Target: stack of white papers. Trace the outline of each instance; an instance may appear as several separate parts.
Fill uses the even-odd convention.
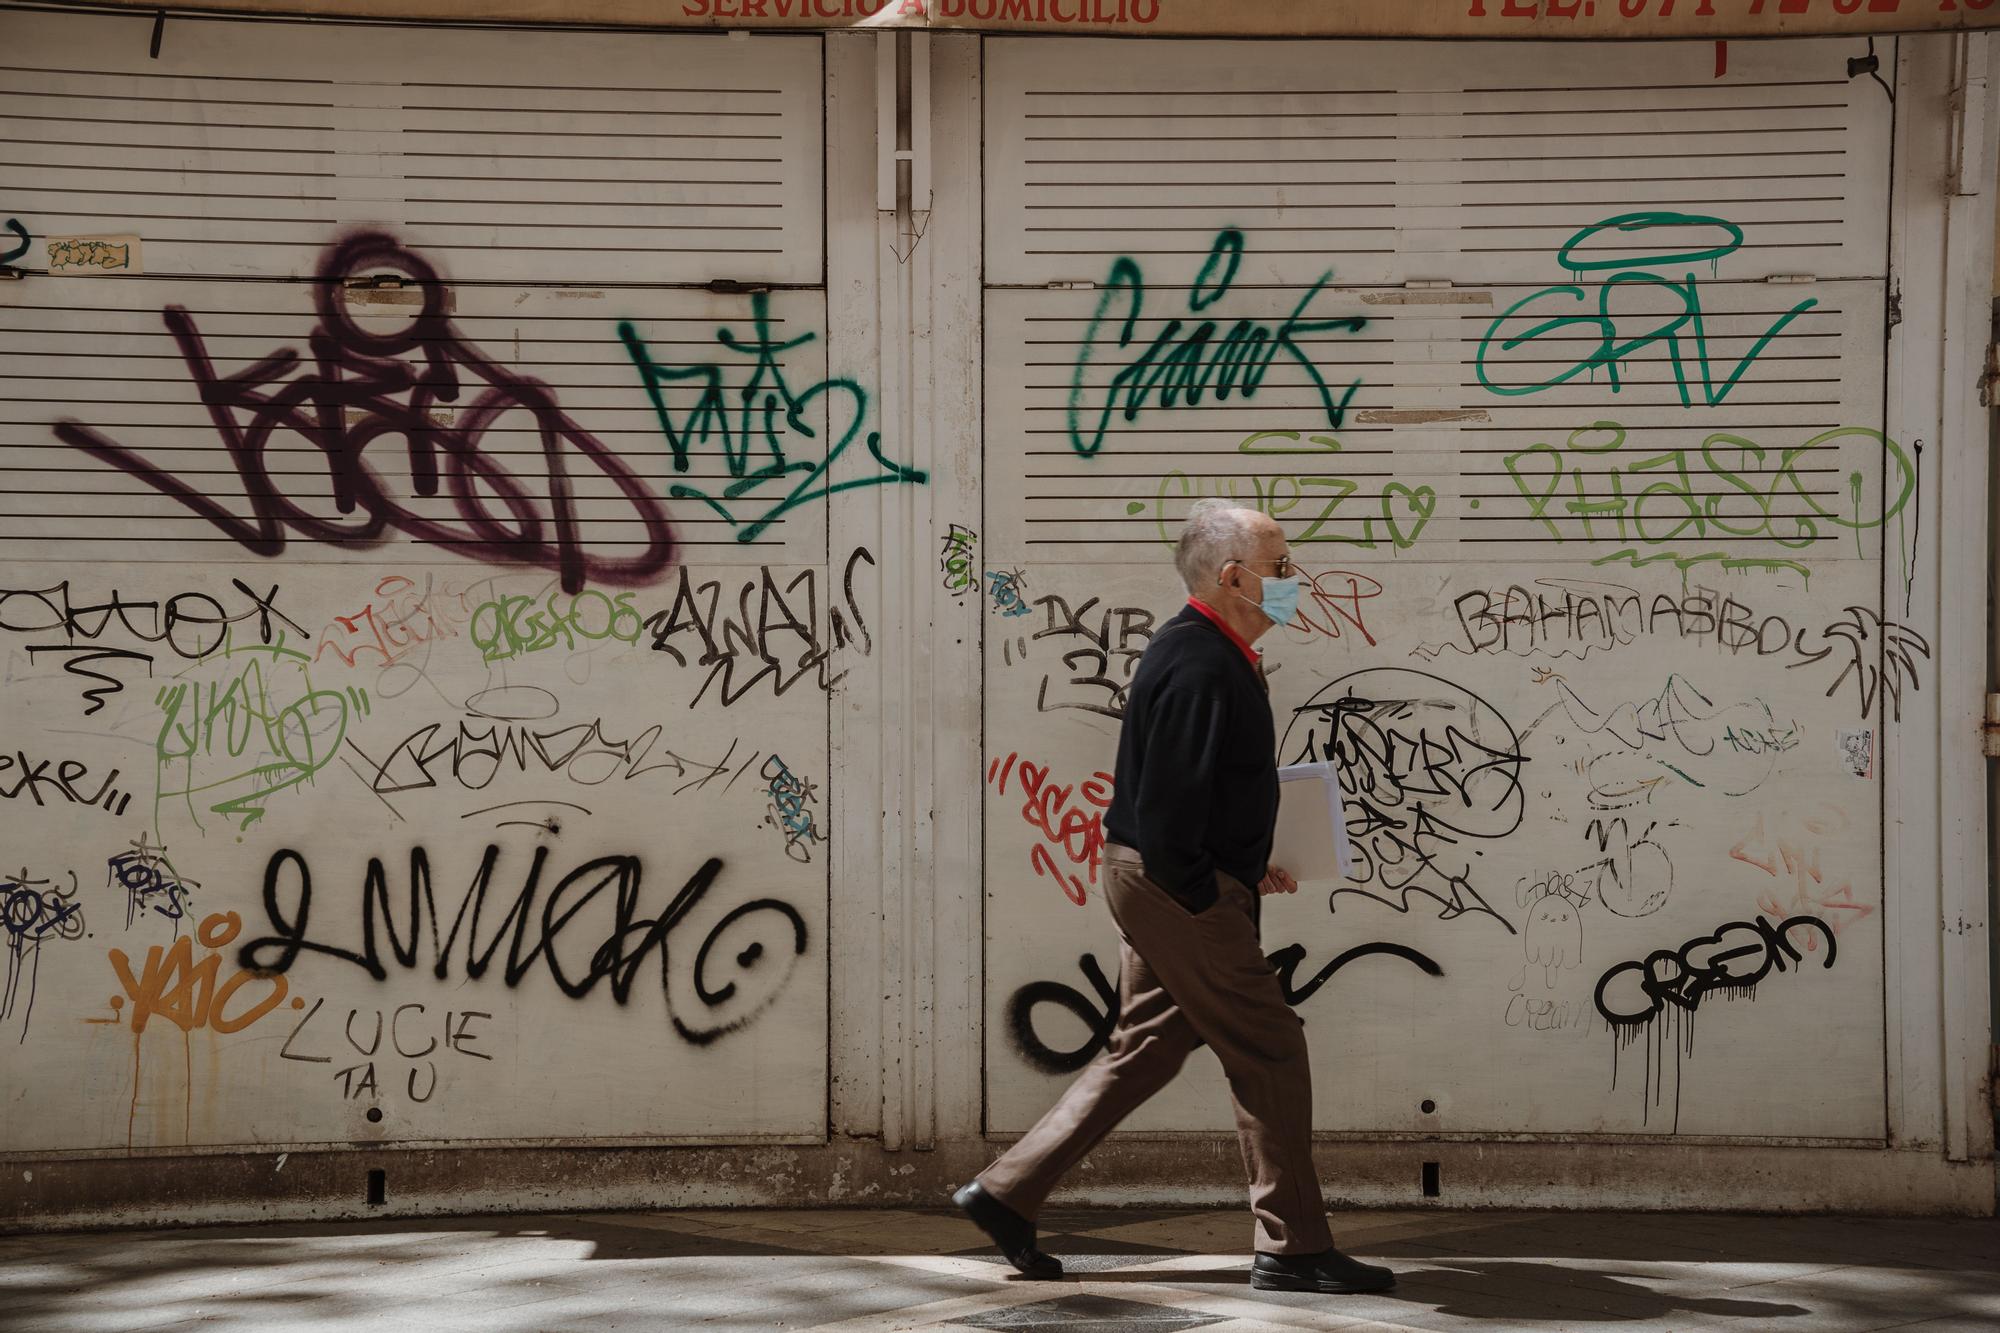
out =
[[[1352,870],[1352,853],[1347,835],[1336,764],[1326,761],[1280,767],[1280,803],[1270,863],[1291,873],[1299,881],[1345,879]]]

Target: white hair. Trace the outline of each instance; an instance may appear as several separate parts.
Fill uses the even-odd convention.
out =
[[[1205,498],[1195,502],[1191,507],[1175,548],[1175,565],[1188,591],[1197,595],[1214,586],[1225,563],[1232,558],[1242,558],[1261,515],[1257,511],[1220,498]]]

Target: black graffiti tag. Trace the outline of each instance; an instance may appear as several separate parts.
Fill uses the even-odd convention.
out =
[[[1050,700],[1050,685],[1061,673],[1045,675],[1037,694],[1037,709],[1043,713],[1072,708],[1122,720],[1126,694],[1143,650],[1153,637],[1155,616],[1145,608],[1124,606],[1099,610],[1094,629],[1088,619],[1101,600],[1093,596],[1073,608],[1065,597],[1053,594],[1034,600],[1046,613],[1047,625],[1032,636],[1036,642],[1052,638],[1074,645],[1062,654],[1063,668],[1072,674],[1056,700]]]
[[[724,868],[720,858],[708,858],[653,918],[639,915],[644,871],[639,857],[617,855],[594,858],[559,878],[536,909],[549,849],[537,847],[516,895],[492,921],[487,897],[502,853],[490,844],[443,931],[428,856],[421,845],[410,850],[406,907],[398,916],[382,858],[369,859],[362,891],[360,950],[328,943],[312,932],[313,879],[304,855],[290,848],[273,854],[264,876],[263,901],[273,934],[246,942],[239,951],[239,966],[250,971],[285,973],[307,952],[359,966],[378,982],[389,977],[383,949],[403,969],[419,969],[425,936],[429,935],[428,968],[438,980],[449,978],[462,935],[462,972],[469,981],[483,977],[505,944],[503,982],[517,988],[539,965],[567,997],[582,1000],[607,980],[615,1003],[625,1005],[651,954],[673,1029],[686,1042],[702,1047],[745,1026],[777,999],[790,977],[783,946],[796,958],[807,951],[807,926],[798,911],[783,901],[764,897],[745,902],[723,915],[695,947],[691,974],[694,993],[708,1011],[697,1022],[676,1011],[672,998],[669,941],[713,886]],[[775,934],[778,967],[761,970],[757,996],[738,1000],[738,985],[768,959],[764,934]],[[734,966],[733,979],[711,986],[710,971],[725,962],[710,957],[719,947]],[[287,880],[295,885],[295,902],[288,911],[282,897]],[[760,917],[766,930],[740,927]]]
[[[1438,902],[1440,920],[1470,914],[1490,916],[1511,934],[1516,928],[1472,886],[1474,859],[1483,852],[1476,844],[1505,837],[1520,827],[1525,811],[1519,738],[1508,720],[1482,698],[1438,676],[1401,668],[1370,668],[1333,681],[1296,710],[1279,748],[1296,762],[1336,762],[1356,865],[1331,899],[1354,893],[1407,913],[1413,893]]]
[[[165,599],[126,597],[114,588],[105,600],[77,599],[67,579],[43,588],[0,588],[0,634],[60,638],[63,642],[29,643],[25,648],[32,661],[44,655],[58,655],[66,672],[93,683],[82,689],[86,717],[102,709],[108,696],[123,691],[125,679],[95,667],[115,662],[137,663],[150,676],[155,661],[167,651],[185,660],[200,660],[232,644],[235,625],[255,619],[260,644],[273,643],[273,618],[303,635],[305,629],[276,607],[278,585],[261,595],[239,578],[230,581],[248,605],[229,609],[219,598],[200,591],[182,591]],[[145,646],[123,646],[103,642],[107,637]]]
[[[837,655],[847,650],[864,657],[872,653],[873,639],[857,600],[855,581],[859,565],[875,566],[875,557],[863,546],[849,554],[842,573],[842,596],[846,611],[835,605],[830,586],[823,599],[816,572],[807,567],[782,583],[767,565],[756,579],[746,576],[736,589],[735,616],[731,616],[720,579],[694,580],[683,565],[671,605],[643,619],[652,650],[670,655],[677,664],[710,669],[688,705],[693,709],[708,695],[712,684],[722,706],[734,705],[759,684],[768,684],[774,697],[780,697],[802,679],[811,679],[819,689],[831,691],[846,677],[847,669],[832,670]]]
[[[1774,926],[1763,918],[1725,923],[1711,934],[1689,940],[1678,950],[1656,950],[1641,961],[1622,961],[1602,975],[1593,996],[1600,1015],[1615,1028],[1635,1028],[1655,1020],[1670,1005],[1689,1014],[1697,1010],[1705,997],[1713,993],[1748,994],[1772,971],[1784,972],[1788,961],[1799,962],[1802,955],[1789,936],[1794,929],[1817,930],[1828,945],[1821,966],[1832,967],[1836,954],[1836,936],[1824,920],[1810,916],[1793,916]]]
[[[69,872],[70,886],[66,892],[53,879],[30,877],[25,867],[12,875],[0,871],[0,952],[4,952],[4,979],[0,979],[0,1020],[11,1019],[17,1010],[21,1012],[21,1043],[25,1042],[33,1011],[42,944],[52,939],[77,940],[85,934],[85,922],[75,872]]]
[[[1107,1043],[1122,1010],[1118,985],[1107,977],[1093,954],[1085,953],[1077,964],[1096,997],[1096,1003],[1073,987],[1051,980],[1034,981],[1020,987],[1009,999],[1006,1010],[1006,1030],[1015,1049],[1034,1070],[1051,1075],[1069,1074],[1084,1067]],[[1340,953],[1301,984],[1296,973],[1305,960],[1305,946],[1297,942],[1268,954],[1268,960],[1277,973],[1286,1003],[1294,1007],[1304,1003],[1344,966],[1371,955],[1399,957],[1431,977],[1441,977],[1444,971],[1434,960],[1417,950],[1397,944],[1376,942],[1359,945]],[[1067,1049],[1051,1046],[1036,1029],[1036,1010],[1049,1004],[1068,1012],[1089,1030],[1082,1043]]]

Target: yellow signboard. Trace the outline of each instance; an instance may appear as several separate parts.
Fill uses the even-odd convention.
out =
[[[2000,27],[2000,0],[203,0],[202,11],[269,12],[337,18],[759,30],[914,29],[1136,36],[1446,37],[1494,39],[1738,38],[1949,30]],[[109,0],[153,12],[158,0]]]

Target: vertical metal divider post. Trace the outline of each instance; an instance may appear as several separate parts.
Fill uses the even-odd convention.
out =
[[[938,1141],[977,1141],[982,1126],[983,976],[983,606],[976,592],[964,601],[943,586],[940,552],[953,522],[978,527],[983,489],[982,225],[980,37],[972,34],[928,35],[928,136],[917,140],[929,159],[928,185],[917,189],[919,295],[924,304],[926,333],[921,350],[932,522],[920,560],[931,624],[927,642],[933,706],[930,752],[932,862],[930,876],[933,1015],[929,1105]]]
[[[845,563],[849,552],[865,547],[875,558],[853,567],[854,599],[875,617],[869,627],[874,649],[855,663],[830,699],[830,800],[833,831],[831,854],[829,993],[830,1129],[835,1138],[865,1139],[885,1136],[885,986],[890,975],[887,907],[892,900],[885,877],[883,738],[886,724],[881,663],[894,645],[893,626],[883,620],[885,573],[881,563],[879,487],[833,496],[829,506],[829,560]],[[825,37],[827,312],[829,375],[855,375],[885,397],[879,376],[877,227],[875,217],[875,33],[840,33]]]
[[[1946,1160],[1960,1162],[1991,1155],[1992,1123],[1985,1085],[1989,1052],[1987,950],[1988,915],[1983,742],[1988,551],[1993,525],[1986,504],[1989,457],[1986,413],[1980,403],[1989,332],[1994,259],[1994,180],[1991,173],[1996,132],[1992,34],[1966,32],[1949,35],[1949,140],[1952,150],[1944,183],[1946,281],[1940,311],[1945,332],[1940,371],[1941,504],[1936,528],[1945,548],[1940,563],[1940,610],[1936,657],[1940,717],[1939,780],[1940,893],[1944,1141]]]
[[[1887,1139],[1891,1148],[1936,1151],[1943,1133],[1935,922],[1939,906],[1935,812],[1937,800],[1935,696],[1906,699],[1905,726],[1896,736],[1882,735],[1878,749],[1882,786],[1882,892]],[[1943,150],[1942,96],[1924,93],[1943,79],[1943,43],[1935,39],[1900,40],[1897,86],[1906,90],[1896,105],[1887,298],[1911,313],[1889,330],[1886,344],[1884,433],[1894,440],[1935,444],[1937,456],[1944,452],[1937,430],[1936,384],[1943,329],[1920,312],[1933,310],[1944,279],[1937,237],[1941,229]],[[1909,622],[1926,637],[1936,634],[1938,559],[1944,550],[1932,523],[1930,540],[1914,551]],[[1936,468],[1924,469],[1914,501],[1921,512],[1935,512],[1940,500]],[[1909,737],[1916,754],[1906,753],[1904,737]]]
[[[1966,1161],[1988,1129],[1971,1127],[1977,1095],[1970,1060],[1985,1058],[1985,817],[1979,739],[1984,700],[1985,584],[1990,519],[1985,509],[1986,430],[1976,407],[1992,264],[1992,185],[1969,197],[1954,194],[1953,145],[1967,143],[1963,119],[1975,121],[1970,139],[1991,142],[1992,89],[1981,79],[1977,96],[1954,107],[1954,88],[1964,87],[1969,45],[1984,46],[1986,35],[1923,35],[1900,39],[1889,293],[1904,315],[1890,332],[1884,433],[1938,460],[1921,471],[1916,501],[1923,515],[1906,622],[1934,648],[1936,687],[1903,695],[1899,714],[1885,706],[1875,720],[1888,733],[1882,746],[1884,972],[1889,1145]]]
[[[907,1148],[912,1128],[912,1012],[922,998],[912,994],[910,955],[914,847],[907,828],[911,732],[920,722],[912,713],[910,653],[914,646],[909,536],[901,495],[875,490],[870,498],[877,515],[876,547],[882,591],[884,651],[875,659],[883,707],[881,734],[882,886],[882,1145],[888,1152]],[[874,292],[876,300],[876,371],[883,437],[908,447],[909,275],[895,253],[900,221],[897,208],[898,142],[907,131],[907,86],[899,86],[899,33],[885,31],[874,36],[876,83]]]
[[[935,837],[937,713],[935,582],[929,576],[936,478],[930,247],[920,243],[930,204],[930,39],[927,33],[899,31],[894,35],[896,92],[895,179],[892,251],[897,270],[896,294],[904,333],[901,417],[904,460],[926,474],[925,486],[894,488],[905,560],[908,651],[903,678],[908,717],[918,725],[902,726],[904,803],[901,815],[909,850],[905,890],[907,983],[904,1005],[908,1030],[905,1084],[909,1146],[922,1152],[936,1148],[936,901],[939,890]]]

